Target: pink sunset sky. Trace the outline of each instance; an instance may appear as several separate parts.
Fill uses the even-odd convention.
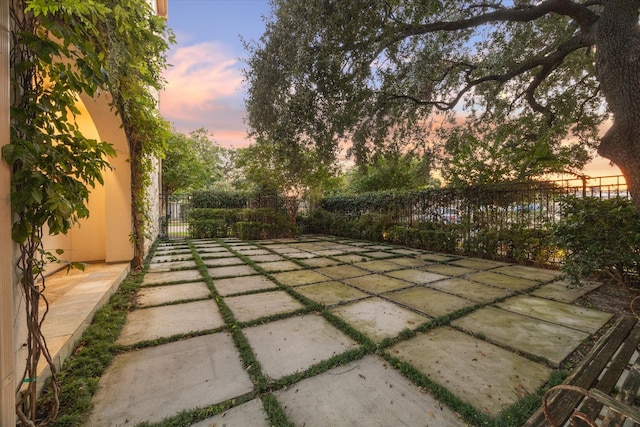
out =
[[[169,0],[169,25],[175,33],[177,42],[169,52],[168,61],[172,66],[165,72],[166,86],[160,95],[160,109],[164,118],[171,122],[176,130],[186,133],[199,128],[204,128],[211,132],[213,139],[221,146],[227,148],[241,148],[249,145],[244,107],[245,89],[243,82],[242,68],[246,65],[243,61],[248,55],[241,40],[258,40],[264,31],[264,23],[262,16],[268,15],[270,9],[268,0]],[[620,175],[619,168],[610,166],[608,160],[597,157],[584,171],[591,176]]]

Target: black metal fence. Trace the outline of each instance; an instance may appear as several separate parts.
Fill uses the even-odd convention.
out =
[[[628,189],[623,176],[607,176],[594,178],[567,179],[539,182],[513,183],[457,188],[447,188],[397,193],[380,193],[328,198],[321,204],[327,211],[358,219],[361,215],[374,213],[387,215],[395,223],[411,225],[421,222],[430,222],[466,224],[470,232],[488,226],[498,230],[516,225],[532,229],[555,223],[561,216],[561,199],[568,195],[606,199],[614,197],[629,197]],[[164,238],[190,238],[188,219],[192,197],[188,194],[175,194],[162,197],[161,231]],[[264,195],[251,198],[247,201],[247,208],[270,207],[279,210],[283,209],[283,199],[273,195]]]
[[[174,194],[170,195],[162,195],[161,210],[161,236],[165,238],[180,239],[191,237],[189,229],[189,214],[191,207],[191,195],[187,194]]]

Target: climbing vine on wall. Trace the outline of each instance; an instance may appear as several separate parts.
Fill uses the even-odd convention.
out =
[[[121,116],[131,150],[134,216],[144,211],[144,186],[148,181],[152,156],[162,150],[164,130],[169,128],[158,115],[154,92],[162,83],[160,74],[165,65],[164,53],[172,37],[165,24],[144,1],[128,0],[10,0],[10,11],[12,42],[10,56],[11,78],[11,143],[3,148],[2,155],[12,170],[11,197],[14,219],[12,237],[19,247],[17,267],[25,298],[28,355],[25,368],[16,390],[16,414],[22,425],[48,425],[56,418],[58,408],[56,371],[40,328],[46,319],[47,304],[43,294],[45,285],[43,270],[46,264],[57,260],[56,255],[43,250],[42,237],[45,229],[52,234],[66,233],[74,223],[89,215],[87,203],[91,187],[103,183],[102,174],[115,152],[109,143],[86,138],[75,123],[77,95],[82,92],[92,97],[99,91],[110,91],[113,109]],[[42,356],[48,361],[52,374],[52,408],[36,409],[37,365]],[[138,223],[133,231],[137,247],[145,226]],[[40,312],[40,302],[44,302],[44,312]]]

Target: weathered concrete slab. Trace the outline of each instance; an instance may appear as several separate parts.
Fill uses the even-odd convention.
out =
[[[494,341],[511,348],[533,355],[545,358],[554,366],[558,366],[589,334],[570,328],[499,309],[495,307],[485,307],[453,322],[453,325],[475,333],[481,334]]]
[[[330,278],[317,272],[319,270],[302,270],[300,271],[296,271],[279,273],[273,274],[273,277],[279,282],[284,285],[292,286],[296,286],[320,282],[329,280]]]
[[[230,409],[222,413],[192,425],[191,427],[271,427],[268,416],[265,411],[260,399],[255,399],[242,405]]]
[[[224,322],[214,300],[205,300],[180,304],[148,308],[136,310],[129,313],[122,331],[116,343],[124,345],[129,345],[146,340],[151,340],[189,332],[213,329],[223,326]]]
[[[261,365],[265,374],[274,379],[308,369],[312,365],[348,350],[357,346],[355,342],[318,315],[297,316],[252,327],[243,330]]]
[[[265,262],[260,264],[260,267],[269,272],[287,271],[304,269],[304,267],[291,261],[286,260],[284,261],[279,261]]]
[[[173,255],[164,255],[156,253],[152,258],[150,262],[153,263],[159,263],[175,261],[188,260],[193,259],[193,255],[190,253],[179,254]]]
[[[254,255],[248,256],[248,258],[257,263],[267,262],[278,261],[282,261],[286,259],[281,256],[276,254],[264,254],[262,255]]]
[[[535,280],[541,282],[547,282],[555,280],[562,276],[562,272],[558,271],[527,266],[519,265],[510,265],[495,269],[494,271],[498,273],[509,275],[516,277],[526,278],[530,280]]]
[[[453,256],[443,254],[431,253],[424,253],[416,256],[418,258],[423,260],[441,262],[445,262],[453,260],[459,257]]]
[[[395,345],[389,349],[391,354],[411,364],[437,383],[445,387],[457,396],[483,411],[495,416],[505,408],[527,394],[532,393],[549,378],[551,369],[516,354],[484,341],[447,327],[436,329]]]
[[[411,283],[379,274],[369,274],[369,275],[346,279],[343,280],[343,282],[363,290],[378,294],[384,293],[390,291],[413,286]]]
[[[333,279],[342,279],[360,276],[368,274],[368,272],[359,268],[348,265],[338,265],[336,266],[326,267],[315,270],[316,272],[324,275]]]
[[[448,277],[440,274],[428,272],[420,270],[412,269],[407,269],[403,270],[395,271],[387,273],[386,275],[405,280],[412,283],[417,284],[425,284],[440,280],[447,279]]]
[[[232,257],[216,258],[208,259],[203,259],[204,264],[208,267],[216,267],[223,266],[238,265],[245,264],[243,260],[237,257],[233,256]]]
[[[248,248],[242,248],[236,251],[244,255],[249,257],[263,255],[268,255],[272,253],[267,250],[254,247],[250,247]]]
[[[400,248],[395,248],[390,251],[396,254],[405,255],[418,255],[422,253],[421,251],[412,249]]]
[[[365,252],[365,256],[376,259],[390,258],[395,256],[394,254],[386,252],[379,251],[376,251],[372,252]]]
[[[379,273],[396,270],[402,269],[403,267],[395,263],[389,261],[381,260],[373,260],[375,261],[361,262],[353,264],[356,267],[364,269],[372,272]]]
[[[482,271],[480,272],[471,274],[465,277],[466,279],[506,289],[517,291],[524,291],[540,284],[536,281],[495,273],[491,271]]]
[[[585,332],[589,333],[593,333],[600,329],[607,321],[611,319],[612,314],[546,299],[522,295],[507,300],[496,305],[502,309],[532,317]]]
[[[601,286],[601,283],[593,282],[587,282],[580,286],[574,286],[565,281],[561,280],[548,284],[544,285],[538,289],[535,290],[531,295],[554,300],[561,302],[570,303]]]
[[[444,275],[449,276],[460,276],[476,272],[477,270],[464,267],[447,264],[432,264],[421,268],[423,270]]]
[[[284,390],[275,393],[287,415],[296,426],[316,427],[333,426],[442,426],[453,427],[465,425],[456,414],[436,401],[430,394],[422,392],[407,379],[377,356],[369,355],[364,358],[336,368],[314,377],[302,381]]]
[[[308,265],[310,267],[316,267],[314,268],[331,266],[339,264],[340,262],[329,258],[319,257],[318,258],[314,258],[308,259],[303,260],[304,264]]]
[[[341,255],[333,257],[333,258],[347,264],[351,263],[364,262],[368,261],[372,258],[369,258],[363,255],[357,254],[344,254],[346,255]]]
[[[344,253],[343,252],[343,251],[339,249],[323,249],[315,251],[313,253],[319,256],[332,256],[340,254]]]
[[[203,278],[198,270],[183,270],[181,271],[161,272],[145,274],[143,281],[141,286],[147,286],[168,283],[183,282],[202,281]]]
[[[218,278],[240,276],[256,275],[256,271],[251,266],[245,265],[239,265],[237,266],[217,267],[208,269],[208,272],[211,277],[215,279]]]
[[[194,260],[185,260],[183,261],[174,261],[155,263],[151,263],[148,269],[148,273],[162,272],[166,272],[174,270],[189,269],[196,269],[196,264]]]
[[[423,267],[427,265],[431,264],[431,262],[422,260],[415,258],[405,257],[400,258],[396,258],[390,259],[388,261],[399,265],[405,267]]]
[[[433,317],[438,317],[443,316],[464,308],[476,305],[475,302],[464,298],[439,291],[422,287],[417,287],[387,294],[385,296],[388,298],[415,309],[423,313]]]
[[[496,268],[502,266],[506,266],[510,264],[497,261],[475,258],[462,258],[460,259],[451,261],[450,264],[456,265],[477,270],[487,270]]]
[[[223,296],[251,291],[273,288],[277,287],[276,284],[267,278],[261,275],[256,275],[252,276],[246,276],[222,279],[218,279],[214,281],[214,287],[219,294]]]
[[[303,308],[305,306],[283,291],[270,291],[262,293],[245,295],[225,298],[224,300],[234,314],[237,321],[241,322],[245,322],[271,315],[293,311]]]
[[[429,320],[426,316],[423,316],[401,307],[393,303],[376,297],[345,305],[335,307],[329,310],[375,341],[380,341],[385,338],[396,337],[403,329],[412,329]]]
[[[428,286],[472,300],[479,303],[488,303],[512,294],[512,292],[507,289],[494,287],[474,282],[460,278],[454,278],[452,279],[439,281],[430,283]]]
[[[134,425],[145,421],[156,422],[185,410],[208,406],[252,391],[253,385],[240,360],[231,338],[224,333],[198,337],[117,355],[100,380],[97,392],[93,399],[94,408],[91,413],[89,424],[94,427],[104,427]]]
[[[308,252],[295,252],[291,253],[287,254],[288,257],[301,260],[310,259],[314,258],[318,256],[314,253]]]
[[[188,283],[162,286],[147,287],[141,288],[137,296],[137,301],[140,306],[144,307],[163,304],[175,301],[194,299],[199,299],[208,298],[211,294],[209,289],[204,282],[192,282]]]
[[[297,287],[295,290],[306,297],[319,303],[327,306],[351,301],[363,298],[370,296],[369,295],[359,290],[336,281],[331,281],[329,282],[325,282]]]

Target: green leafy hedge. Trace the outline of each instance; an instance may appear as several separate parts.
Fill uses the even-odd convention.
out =
[[[568,275],[569,279],[575,283],[595,272],[605,272],[625,287],[638,282],[640,275],[640,215],[630,200],[619,198],[604,200],[593,198],[566,197],[563,202],[563,215],[561,221],[555,226],[554,237],[557,245],[564,253],[563,271]]]
[[[244,192],[222,191],[199,191],[192,193],[192,208],[208,208],[210,209],[223,208],[244,208],[247,206],[247,202],[249,198],[248,194]]]
[[[196,208],[191,210],[189,224],[191,236],[195,238],[211,238],[235,236],[247,240],[251,240],[289,236],[291,232],[287,215],[269,208],[243,209]]]

